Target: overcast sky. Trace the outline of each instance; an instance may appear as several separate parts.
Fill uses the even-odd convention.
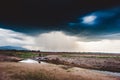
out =
[[[120,1],[118,0],[91,0],[93,1],[87,0],[36,0],[27,0],[15,1],[5,0],[0,2],[0,46],[8,46],[6,45],[13,46],[18,46],[33,50],[50,51],[68,51],[68,52],[72,51],[79,52],[79,51],[86,52],[107,52],[120,53],[120,6]]]

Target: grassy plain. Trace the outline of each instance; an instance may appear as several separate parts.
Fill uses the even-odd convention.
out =
[[[120,80],[120,77],[113,76],[96,72],[89,70],[88,69],[95,69],[102,70],[115,71],[120,72],[120,55],[118,54],[104,54],[86,53],[74,53],[56,52],[46,52],[28,51],[0,51],[0,80]],[[39,54],[40,53],[47,58],[47,62],[51,62],[50,63],[44,64],[35,64],[21,63],[17,62],[23,59],[37,57]],[[49,64],[51,63],[57,63],[55,64]],[[88,68],[87,69],[83,69],[86,68]],[[75,68],[78,67],[80,68]]]

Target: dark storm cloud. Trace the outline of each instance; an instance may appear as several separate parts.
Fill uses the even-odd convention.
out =
[[[98,34],[102,33],[103,34],[111,32],[119,32],[120,28],[119,21],[120,23],[120,8],[117,8],[113,9],[111,8],[118,7],[120,4],[119,0],[77,0],[22,0],[18,1],[14,0],[3,0],[5,1],[0,1],[0,27],[2,28],[6,28],[21,32],[28,33],[34,33],[38,31],[41,32],[57,30],[64,31],[69,34],[77,35],[81,33],[81,34],[86,35],[91,35]],[[83,17],[91,15],[91,14],[96,16],[96,20],[95,23],[97,24],[88,25],[90,24],[83,24],[82,21],[83,21],[82,19]]]
[[[77,33],[79,34],[81,32],[87,32],[85,33],[89,35],[90,34],[94,35],[98,33],[99,34],[119,33],[120,31],[120,7],[117,8],[109,9],[105,10],[97,11],[90,13],[89,13],[86,15],[82,17],[77,18],[77,21],[75,22],[70,22],[68,23],[68,27],[69,27]]]

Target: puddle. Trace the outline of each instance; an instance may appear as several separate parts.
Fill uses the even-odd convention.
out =
[[[38,63],[38,61],[31,59],[27,59],[23,60],[19,61],[19,62],[24,63]]]
[[[72,70],[77,71],[81,70],[80,71],[88,70],[93,71],[98,73],[105,74],[113,76],[120,77],[120,73],[118,72],[105,71],[96,70],[86,69],[75,67],[73,67]]]
[[[91,71],[93,71],[101,73],[110,75],[115,76],[119,76],[120,78],[120,73],[119,72],[115,72],[105,71],[93,70]]]
[[[48,64],[48,63],[40,61],[42,62],[40,63],[38,61],[31,59],[27,59],[19,61],[21,63],[32,63],[43,64]]]

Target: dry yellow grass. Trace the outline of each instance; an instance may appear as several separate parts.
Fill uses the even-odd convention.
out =
[[[17,63],[13,63],[3,62],[5,63],[0,63],[0,73],[1,71],[0,75],[2,76],[0,79],[1,80],[82,80],[82,79],[81,77],[77,77],[72,75],[72,74],[65,72],[65,70],[57,67],[54,65],[49,64],[45,65],[37,64],[31,64]],[[73,77],[71,77],[69,76],[74,76]]]
[[[66,69],[61,68],[61,65],[47,64],[29,64],[21,63],[5,62],[0,62],[0,80],[119,80],[118,78],[105,75],[99,74],[101,73],[96,73],[89,70],[82,69],[76,70],[74,68],[70,68],[66,70]]]

